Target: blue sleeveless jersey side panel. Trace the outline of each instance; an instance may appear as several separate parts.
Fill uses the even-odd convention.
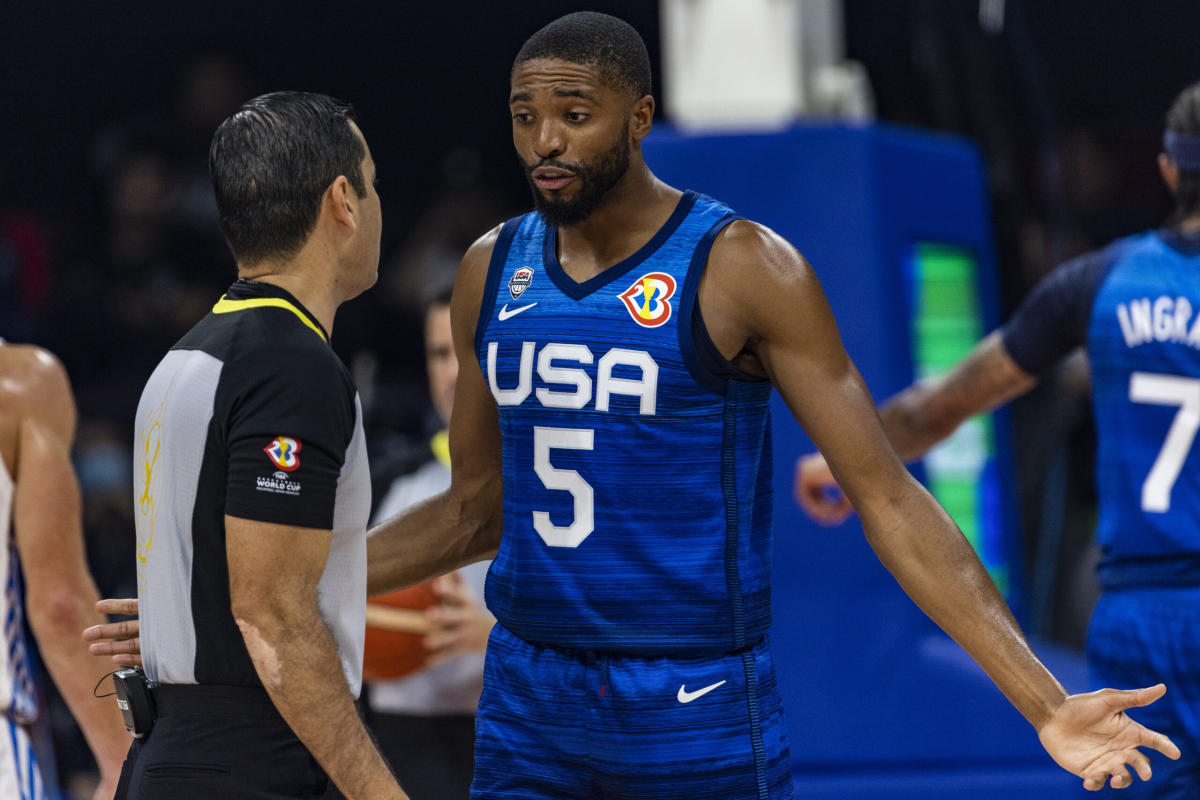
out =
[[[681,350],[680,311],[689,269],[704,269],[704,259],[693,258],[708,233],[731,213],[728,208],[704,196],[686,195],[679,211],[642,252],[585,284],[574,284],[558,264],[552,243],[555,233],[534,213],[520,220],[495,290],[494,311],[479,323],[478,358],[497,402],[503,439],[504,534],[486,584],[486,602],[503,625],[528,641],[562,647],[660,655],[727,652],[760,640],[769,623],[770,461],[766,444],[769,385],[732,382],[724,395],[698,382]],[[523,288],[515,300],[509,283]]]
[[[1200,409],[1200,257],[1189,257],[1170,247],[1153,231],[1123,243],[1113,268],[1097,294],[1089,329],[1088,347],[1093,376],[1093,399],[1098,435],[1097,481],[1101,507],[1097,537],[1106,555],[1100,578],[1109,588],[1164,581],[1164,569],[1182,583],[1200,583],[1200,570],[1191,565],[1200,553],[1200,449],[1194,442]]]

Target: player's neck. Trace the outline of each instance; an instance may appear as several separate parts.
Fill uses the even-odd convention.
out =
[[[679,200],[681,192],[658,180],[643,163],[635,166],[614,186],[595,210],[583,222],[559,228],[559,256],[565,269],[571,261],[592,265],[596,273],[634,254],[669,219]]]

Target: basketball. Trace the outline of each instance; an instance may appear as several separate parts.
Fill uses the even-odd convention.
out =
[[[406,589],[368,599],[368,621],[365,634],[363,672],[364,680],[394,679],[411,673],[423,667],[428,655],[423,643],[425,631],[424,618],[419,613],[437,603],[431,580]]]

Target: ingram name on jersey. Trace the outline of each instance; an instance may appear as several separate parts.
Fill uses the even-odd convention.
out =
[[[1106,587],[1171,582],[1194,583],[1200,573],[1200,449],[1194,445],[1200,419],[1200,254],[1175,249],[1155,231],[1127,239],[1110,249],[1114,261],[1094,300],[1087,345],[1093,372],[1093,397],[1098,435],[1097,481],[1101,506],[1097,536],[1107,559],[1100,573]]]

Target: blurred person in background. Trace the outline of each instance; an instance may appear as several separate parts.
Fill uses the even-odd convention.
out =
[[[911,386],[884,403],[879,410],[889,439],[903,460],[917,460],[971,417],[1030,391],[1042,375],[1080,347],[1086,348],[1092,374],[1092,393],[1098,441],[1096,480],[1100,504],[1097,538],[1103,552],[1098,576],[1103,593],[1096,606],[1087,639],[1087,655],[1093,686],[1166,682],[1172,689],[1165,699],[1135,713],[1143,723],[1173,738],[1186,756],[1178,761],[1157,760],[1154,782],[1138,785],[1128,796],[1179,799],[1200,797],[1200,583],[1200,448],[1194,445],[1200,422],[1200,82],[1180,93],[1168,113],[1159,170],[1177,205],[1166,227],[1137,234],[1065,263],[1041,282],[1005,326],[989,335],[947,374]],[[797,462],[796,498],[812,517],[827,524],[841,523],[853,510],[822,456],[813,453]]]
[[[94,797],[111,799],[130,739],[114,702],[93,698],[93,691],[109,670],[107,662],[90,657],[78,641],[79,626],[97,624],[104,620],[93,608],[99,596],[85,561],[79,487],[69,459],[77,413],[66,374],[57,359],[41,348],[0,343],[0,575],[5,587],[0,599],[0,617],[6,621],[0,633],[0,703],[9,731],[0,737],[0,797],[24,800],[40,800],[46,796],[27,732],[38,713],[29,643],[24,641],[23,622],[26,618],[48,671],[83,732],[99,768],[100,782]]]
[[[424,640],[430,656],[426,665],[407,675],[393,679],[368,681],[368,721],[381,750],[413,800],[464,800],[468,797],[473,771],[474,716],[482,687],[484,652],[495,619],[482,605],[483,587],[490,561],[481,561],[434,580],[431,590],[439,602],[424,612],[432,630]],[[453,346],[450,318],[451,284],[447,284],[426,304],[424,334],[429,396],[440,427],[430,441],[425,462],[411,472],[395,479],[375,512],[374,525],[450,487],[448,427],[459,367]],[[366,658],[372,659],[370,638]]]

